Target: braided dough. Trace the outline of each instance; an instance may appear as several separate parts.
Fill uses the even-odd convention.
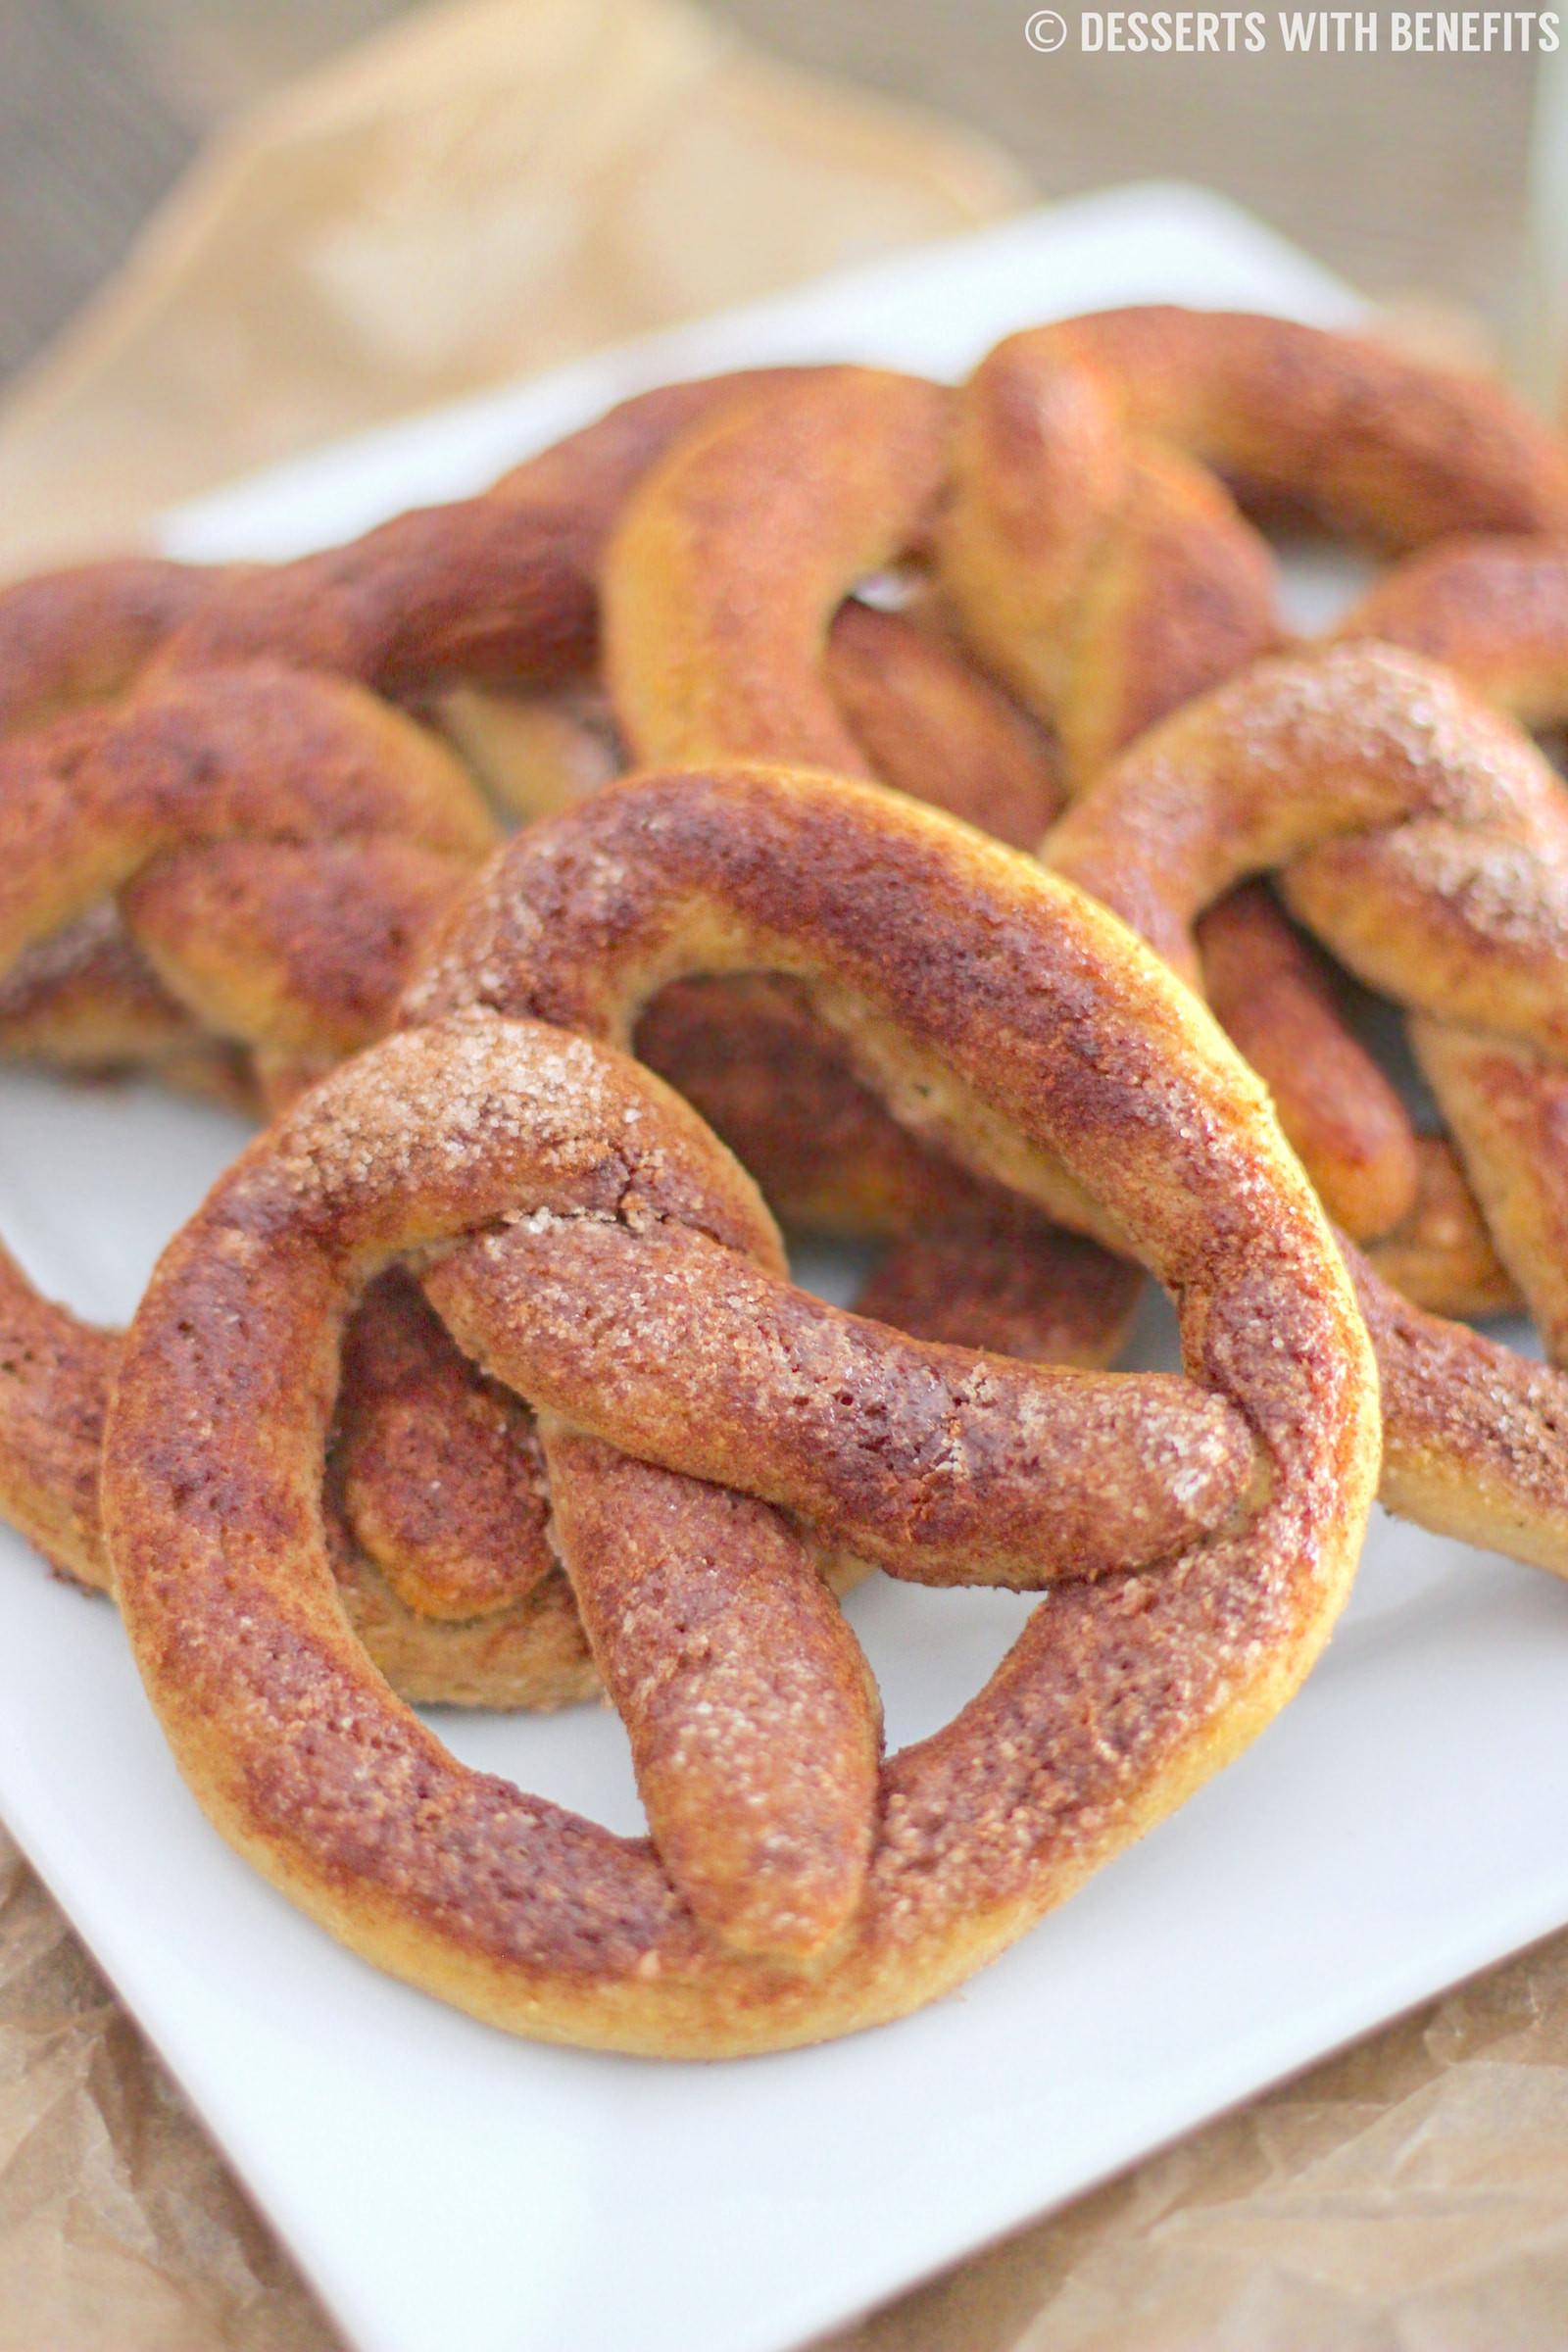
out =
[[[337,1072],[246,1155],[166,1255],[129,1336],[111,1416],[104,1497],[119,1590],[140,1667],[184,1773],[223,1834],[319,1920],[377,1963],[514,2031],[662,2055],[722,2055],[811,2040],[899,2014],[960,1980],[1234,1754],[1298,1684],[1348,1588],[1377,1468],[1376,1378],[1340,1258],[1256,1085],[1195,1002],[1093,904],[952,821],[864,788],[782,769],[641,779],[519,838],[459,918],[411,1016],[425,1023]],[[761,966],[795,972],[883,1087],[1020,1191],[1084,1202],[1178,1298],[1192,1390],[1017,1371],[1017,1379],[1143,1399],[1141,1500],[1188,1528],[1156,1568],[1057,1583],[990,1685],[947,1730],[878,1767],[875,1697],[800,1527],[746,1492],[618,1450],[621,1434],[646,1442],[615,1298],[631,1263],[677,1314],[719,1309],[734,1280],[737,1347],[780,1265],[760,1200],[690,1110],[600,1039],[629,1036],[643,1001],[682,970]],[[363,1282],[413,1250],[442,1303],[539,1395],[554,1511],[602,1672],[626,1718],[655,1842],[625,1841],[457,1764],[369,1668],[332,1596],[318,1502],[340,1328]],[[935,1459],[924,1504],[983,1513],[988,1469],[1008,1518],[1081,1494],[1046,1444],[1026,1460],[1002,1409],[956,1477]],[[873,1437],[882,1392],[858,1389],[845,1461],[857,1525],[913,1501]],[[743,1381],[802,1396],[764,1333]],[[693,1378],[726,1389],[726,1348],[692,1349]],[[547,1268],[577,1311],[531,1310]],[[1090,1464],[1085,1528],[1111,1498]],[[706,1444],[724,1420],[664,1415]],[[855,1333],[854,1319],[808,1306],[817,1329]],[[791,1459],[807,1479],[820,1467],[809,1441]]]

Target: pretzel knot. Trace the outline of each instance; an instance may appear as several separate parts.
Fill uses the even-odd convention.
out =
[[[1269,662],[1187,708],[1135,747],[1059,824],[1046,845],[1051,864],[1104,900],[1185,975],[1195,970],[1191,924],[1205,905],[1248,873],[1271,870],[1292,910],[1363,981],[1404,1006],[1414,1054],[1436,1097],[1495,1246],[1559,1365],[1568,1357],[1568,1167],[1562,1141],[1568,1104],[1568,808],[1558,776],[1528,737],[1437,665],[1392,645],[1347,642],[1309,658]],[[1396,1305],[1366,1268],[1357,1275],[1383,1356],[1390,1448],[1384,1494],[1418,1517],[1568,1573],[1560,1492],[1565,1381],[1484,1341]]]
[[[535,2035],[662,2054],[718,2055],[816,2039],[898,2014],[960,1980],[1236,1752],[1294,1690],[1326,1636],[1352,1575],[1377,1468],[1376,1376],[1341,1261],[1259,1089],[1194,1001],[1112,918],[1028,861],[913,804],[799,770],[645,777],[519,837],[459,916],[402,1033],[328,1078],[248,1152],[167,1253],[129,1335],[108,1435],[104,1503],[122,1607],[147,1686],[191,1787],[230,1841],[357,1950],[495,2023]],[[403,1254],[466,1347],[538,1406],[557,1534],[604,1678],[630,1733],[652,1841],[625,1841],[457,1763],[369,1667],[334,1602],[318,1503],[339,1331],[364,1283]],[[649,994],[684,971],[765,967],[793,972],[887,1095],[1028,1195],[1085,1203],[1178,1299],[1189,1381],[1052,1371],[909,1342],[793,1292],[760,1196],[693,1110],[618,1050]],[[862,1658],[816,1569],[819,1547],[850,1542],[903,1575],[1046,1589],[1012,1654],[948,1729],[880,1764],[877,1704]]]

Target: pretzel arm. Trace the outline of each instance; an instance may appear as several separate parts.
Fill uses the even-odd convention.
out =
[[[1544,906],[1552,906],[1553,867],[1568,866],[1568,808],[1552,770],[1526,738],[1442,672],[1412,656],[1375,645],[1346,644],[1313,658],[1267,662],[1179,712],[1136,747],[1047,837],[1047,860],[1118,911],[1187,977],[1197,977],[1192,921],[1228,889],[1251,874],[1284,867],[1286,897],[1372,987],[1390,987],[1391,975],[1379,942],[1383,916],[1327,890],[1305,902],[1313,873],[1348,858],[1399,858],[1402,828],[1417,843],[1414,823],[1461,826],[1473,858],[1507,856]],[[1555,1031],[1554,994],[1540,968],[1540,929],[1514,943],[1499,897],[1454,889],[1440,908],[1429,887],[1409,915],[1433,938],[1460,937],[1520,992],[1519,1013]],[[1420,972],[1400,968],[1399,994],[1425,986]],[[1307,863],[1307,853],[1322,851],[1321,869]],[[1378,833],[1376,843],[1343,838]]]
[[[485,1381],[454,1347],[408,1278],[391,1274],[368,1291],[345,1337],[334,1463],[348,1525],[399,1597],[427,1618],[469,1622],[510,1606],[550,1575],[558,1563],[546,1534],[548,1510],[544,1466],[532,1416],[516,1397]]]
[[[474,859],[495,839],[489,820],[451,758],[420,729],[343,682],[257,668],[211,674],[138,702],[123,714],[72,718],[0,749],[0,970],[29,945],[65,927],[161,853],[192,838],[210,840],[240,834],[286,840],[394,833],[432,853]]]
[[[110,1385],[119,1359],[122,1335],[96,1327],[41,1298],[9,1253],[0,1247],[0,1503],[5,1515],[54,1566],[84,1585],[108,1590],[111,1572],[100,1520],[98,1491],[103,1430]]]
[[[44,725],[83,705],[99,703],[124,693],[162,644],[234,572],[145,558],[115,558],[46,573],[0,588],[0,737]]]
[[[998,1189],[975,1185],[971,1200],[889,1249],[855,1299],[857,1312],[917,1338],[1007,1355],[1031,1362],[1096,1369],[1112,1364],[1125,1343],[1143,1288],[1140,1269],[1086,1239],[1051,1223],[1033,1205]]]
[[[959,398],[955,435],[952,496],[939,524],[940,574],[968,637],[1030,710],[1061,734],[1069,785],[1079,792],[1110,758],[1156,720],[1280,642],[1273,560],[1219,484],[1174,450],[1130,440],[1119,428],[1114,400],[1026,337],[1004,342],[982,363]]]
[[[692,1476],[758,1495],[796,1513],[827,1538],[914,1582],[1005,1584],[1018,1589],[1169,1556],[1224,1520],[1244,1498],[1255,1467],[1247,1431],[1221,1403],[1170,1376],[1103,1377],[917,1343],[799,1292],[682,1228],[627,1232],[614,1223],[540,1220],[509,1229],[446,1257],[425,1276],[427,1296],[463,1347],[495,1378],[572,1421]]]
[[[1417,1306],[1439,1315],[1464,1318],[1521,1312],[1524,1304],[1517,1287],[1499,1259],[1486,1224],[1448,1141],[1435,1136],[1417,1137],[1419,1188],[1416,1201],[1408,1218],[1366,1250],[1367,1260],[1386,1283]]]
[[[1568,460],[1560,440],[1526,408],[1481,375],[1435,369],[1373,340],[1254,314],[1194,311],[1160,304],[1097,313],[1035,332],[1117,388],[1130,425],[1167,438],[1248,490],[1287,498],[1328,524],[1380,547],[1401,552],[1458,531],[1546,532],[1568,528]]]
[[[1043,731],[949,639],[900,612],[882,612],[852,599],[840,606],[827,636],[824,658],[825,682],[875,774],[887,783],[1020,848],[1033,848],[1064,799]]]
[[[680,1477],[566,1428],[547,1414],[544,1429],[555,1524],[597,1663],[630,1737],[640,1792],[661,1857],[696,1915],[733,1950],[807,1958],[834,1939],[860,1901],[875,1831],[881,1705],[860,1650],[822,1579],[813,1548],[774,1511],[748,1496]]]
[[[1559,1372],[1521,1356],[1460,1324],[1425,1313],[1390,1288],[1352,1245],[1343,1249],[1377,1355],[1386,1429],[1379,1497],[1391,1511],[1440,1535],[1506,1554],[1560,1576],[1568,1576],[1568,1384]]]
[[[1518,1041],[1446,1022],[1412,1020],[1410,1042],[1439,1101],[1500,1257],[1524,1296],[1553,1363],[1568,1363],[1568,1068]]]
[[[130,932],[171,1000],[185,1007],[206,1033],[254,1046],[259,1061],[295,1058],[322,1069],[386,1032],[402,990],[472,873],[468,863],[393,836],[354,842],[286,843],[249,840],[185,845],[154,859],[123,886],[119,900]]]

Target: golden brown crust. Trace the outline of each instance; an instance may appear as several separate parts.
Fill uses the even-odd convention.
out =
[[[1165,1376],[1104,1377],[921,1342],[827,1304],[683,1226],[645,1230],[636,1217],[555,1219],[542,1210],[442,1259],[425,1274],[425,1293],[464,1350],[495,1378],[569,1424],[695,1479],[742,1491],[790,1511],[826,1540],[913,1582],[1009,1585],[1020,1590],[1169,1557],[1226,1516],[1241,1500],[1254,1468],[1246,1431],[1216,1400]]]
[[[158,648],[158,662],[172,669],[201,670],[263,659],[344,677],[396,699],[425,694],[457,681],[558,682],[591,665],[597,640],[597,567],[605,539],[632,486],[671,442],[712,413],[799,372],[762,369],[659,388],[634,398],[511,471],[481,497],[404,514],[350,543],[282,565],[249,568],[201,601]]]
[[[772,974],[685,979],[657,994],[639,1019],[634,1042],[637,1055],[690,1100],[758,1180],[780,1221],[795,1230],[854,1236],[900,1237],[946,1218],[959,1207],[969,1188],[964,1172],[910,1134],[856,1076],[837,1037],[813,1016],[805,991]]]
[[[1376,1471],[1375,1381],[1335,1248],[1255,1085],[1200,1010],[1107,917],[1020,858],[908,803],[799,772],[643,778],[519,839],[455,928],[416,1011],[425,1025],[348,1065],[247,1155],[167,1255],[135,1326],[112,1417],[107,1495],[116,1565],[138,1660],[184,1771],[226,1835],[302,1904],[377,1962],[515,2031],[664,2054],[735,2052],[819,2038],[897,2013],[959,1980],[1232,1755],[1297,1686],[1346,1592]],[[763,964],[795,970],[902,1105],[916,1093],[944,1129],[961,1111],[973,1155],[1009,1183],[1089,1197],[1179,1296],[1189,1369],[1246,1419],[1268,1471],[1245,1517],[1153,1571],[1055,1589],[997,1676],[950,1728],[884,1766],[860,1894],[837,1937],[807,1967],[778,1940],[763,1955],[700,1925],[691,1856],[678,1894],[652,1846],[625,1842],[456,1764],[371,1675],[333,1604],[315,1510],[339,1320],[356,1289],[390,1252],[551,1221],[641,1231],[679,1223],[778,1272],[755,1194],[679,1102],[606,1048],[536,1024],[538,1013],[624,1036],[659,982],[686,971]],[[854,1850],[844,1819],[808,1877],[825,1903]]]
[[[341,1051],[385,1025],[391,1002],[433,919],[495,839],[486,815],[455,764],[422,731],[344,682],[255,666],[141,693],[120,712],[74,715],[0,749],[0,973],[118,892],[127,930],[166,989],[187,1004],[209,1030],[245,1045]],[[245,926],[256,921],[254,968],[246,959]]]
[[[1028,416],[1005,390],[993,402],[989,362],[957,400],[916,379],[871,369],[822,369],[732,408],[678,444],[641,485],[608,550],[604,566],[608,675],[618,719],[639,760],[759,755],[821,762],[855,775],[874,769],[899,784],[899,745],[846,698],[828,634],[836,612],[864,576],[933,543],[971,642],[1063,741],[1076,770],[1092,741],[1100,758],[1165,710],[1278,639],[1269,557],[1215,482],[1171,453],[1132,448],[1108,416],[1089,422],[1086,441],[1075,416]],[[1016,630],[988,626],[988,597],[1045,599],[1024,623],[1041,652],[1037,662],[1017,659]],[[924,796],[970,815],[973,793],[914,786]]]
[[[729,1952],[808,1961],[844,1934],[859,1902],[875,1835],[881,1743],[880,1699],[858,1644],[823,1581],[812,1542],[751,1495],[672,1473],[545,1417],[554,1516],[594,1655],[627,1730],[650,1831],[665,1867],[698,1922]]]
[[[569,685],[532,692],[465,686],[449,690],[435,704],[436,722],[498,808],[523,823],[557,811],[622,773],[626,760],[606,696],[592,681],[573,681]]]
[[[1568,1396],[1561,1375],[1451,1321],[1423,1312],[1388,1287],[1348,1242],[1344,1248],[1378,1361],[1385,1429],[1380,1497],[1391,1510],[1436,1532],[1515,1557],[1560,1576],[1568,1575]]]
[[[842,603],[865,572],[922,549],[970,645],[1061,740],[1065,782],[1082,790],[1107,759],[1169,711],[1281,642],[1272,558],[1208,468],[1216,467],[1256,501],[1397,549],[1475,527],[1544,530],[1568,523],[1568,463],[1560,446],[1497,389],[1416,365],[1374,344],[1269,318],[1153,307],[1077,318],[1011,337],[995,349],[956,398],[884,370],[822,369],[731,406],[679,443],[641,484],[604,559],[609,674],[623,731],[640,760],[778,757],[877,773],[1017,840],[1011,814],[974,801],[969,787],[900,761],[908,709],[949,718],[949,694],[893,697],[891,730],[842,692],[837,635],[863,634],[873,681],[899,652],[898,621]],[[1315,1169],[1336,1208],[1368,1237],[1408,1215],[1416,1184],[1412,1134],[1334,1010],[1274,971],[1273,995],[1291,997],[1292,1025],[1270,1061],[1297,1135],[1319,1146]]]
[[[929,613],[879,611],[851,597],[840,606],[826,636],[823,660],[825,683],[876,777],[1018,848],[1033,848],[1064,798],[1045,730],[996,686]]]
[[[122,558],[37,578],[0,592],[0,741],[74,714],[97,714],[89,729],[88,798],[107,766],[183,768],[183,799],[194,808],[204,779],[218,770],[216,832],[236,830],[221,808],[223,770],[235,758],[236,698],[250,692],[250,734],[260,736],[270,696],[276,700],[270,750],[321,765],[324,801],[345,787],[350,766],[383,763],[394,797],[400,775],[423,768],[423,800],[409,844],[472,863],[492,845],[463,775],[421,735],[355,687],[408,699],[493,677],[561,683],[591,662],[597,632],[596,569],[602,544],[629,488],[668,443],[708,413],[789,377],[791,370],[761,370],[661,389],[633,400],[507,475],[485,497],[403,515],[357,541],[287,564],[206,568]],[[304,967],[326,956],[331,933],[312,932],[312,908],[300,908],[304,937],[280,982],[273,922],[274,986],[248,993],[231,968],[216,994],[183,968],[226,884],[215,874],[199,894],[186,858],[187,912],[167,907],[142,946],[164,945],[164,975],[190,978],[173,992],[201,1021],[246,1040],[280,1007],[296,1030],[316,1014]],[[0,1020],[0,1045],[93,1061],[99,1043],[116,1047],[115,1060],[165,1059],[163,1022],[148,1022],[121,974],[98,972],[106,1000],[93,1005],[89,972],[78,965],[70,977],[71,1004],[54,1010],[35,988],[23,1022]],[[368,870],[360,879],[366,928],[385,940],[408,927],[410,888]],[[34,830],[38,760],[19,768],[0,777],[0,804],[21,797],[18,825]],[[359,1043],[322,1003],[322,1031],[305,1059],[319,1067]],[[56,780],[67,800],[78,762],[72,741],[54,734]],[[259,1059],[301,1058],[296,1039],[255,1039]],[[451,806],[453,839],[432,840],[430,822],[443,794]],[[105,889],[125,878],[106,841]],[[419,909],[438,888],[434,874],[413,896]],[[269,891],[275,916],[286,918],[286,892]],[[290,685],[277,685],[278,669],[315,673]],[[351,799],[339,812],[344,830],[357,832]],[[100,811],[83,807],[82,823],[97,830]]]
[[[1079,366],[1065,329],[1047,328],[1005,341],[985,359],[962,393],[954,438],[952,494],[940,527],[941,573],[966,635],[1027,705],[1059,732],[1068,785],[1079,791],[1108,759],[1165,713],[1281,641],[1272,558],[1218,483],[1175,449],[1133,436],[1121,416],[1121,387]]]
[[[1568,808],[1556,775],[1526,736],[1429,662],[1376,642],[1346,642],[1315,656],[1268,663],[1179,713],[1126,756],[1060,823],[1046,846],[1052,861],[1104,899],[1183,968],[1193,966],[1192,921],[1245,874],[1274,869],[1288,905],[1358,976],[1415,1013],[1410,1038],[1446,1119],[1498,1259],[1518,1286],[1554,1357],[1568,1350],[1568,1173],[1563,1154],[1568,1016]],[[1450,1452],[1446,1480],[1427,1479],[1433,1495],[1462,1496],[1445,1530],[1507,1551],[1540,1517],[1544,1455],[1521,1456],[1522,1493],[1508,1500],[1506,1458],[1480,1422],[1467,1451],[1465,1354],[1456,1350],[1456,1391],[1414,1413],[1411,1379],[1390,1380],[1386,1395],[1391,1461],[1402,1446],[1427,1461],[1439,1413]],[[1445,1211],[1473,1273],[1478,1253],[1453,1203],[1451,1176],[1429,1165],[1426,1224],[1406,1239],[1430,1268]]]
[[[1171,441],[1225,477],[1269,502],[1281,497],[1350,538],[1400,553],[1461,531],[1544,533],[1568,529],[1568,452],[1556,436],[1499,385],[1472,372],[1449,371],[1406,357],[1379,342],[1260,315],[1147,306],[1094,314],[1043,331],[1068,344],[1077,363],[1117,385],[1130,425]]]
[[[172,1080],[243,1102],[285,1102],[343,1054],[379,1033],[431,928],[496,836],[461,771],[424,731],[368,691],[421,695],[500,669],[555,679],[592,655],[597,552],[632,480],[702,413],[776,380],[763,371],[645,395],[511,474],[485,499],[403,518],[352,545],[293,564],[214,571],[117,560],[0,592],[0,1050],[92,1069],[149,1063]],[[426,1696],[553,1702],[595,1686],[579,1638],[518,1596],[548,1570],[538,1497],[524,1494],[494,1421],[503,1409],[443,1340],[372,1413],[362,1381],[350,1376],[343,1490],[396,1593],[345,1539],[339,1564],[368,1637],[406,1687]],[[116,1344],[32,1295],[19,1315],[28,1379],[8,1419],[18,1450],[0,1473],[28,1530],[84,1574],[96,1558],[88,1446],[65,1440],[97,1423]],[[441,1474],[457,1524],[456,1557],[419,1514],[413,1481]],[[457,1449],[442,1413],[460,1401],[469,1445]]]
[[[827,635],[841,603],[860,579],[898,561],[914,544],[943,483],[951,395],[920,379],[866,368],[820,369],[729,409],[681,440],[638,487],[607,550],[602,570],[606,679],[619,725],[635,761],[760,756],[814,760],[851,776],[868,772],[865,758],[840,714],[822,675]]]
[[[326,1523],[334,1579],[348,1617],[380,1670],[412,1701],[550,1708],[595,1694],[600,1687],[569,1590],[552,1558],[519,1556],[516,1527],[498,1524],[484,1457],[470,1445],[458,1450],[439,1535],[447,1561],[456,1542],[491,1575],[481,1607],[460,1616],[421,1541],[425,1531],[400,1517],[394,1544],[404,1569],[422,1569],[448,1606],[437,1614],[409,1606],[356,1541],[342,1496],[344,1460],[352,1457],[356,1415],[366,1407],[363,1359],[353,1348],[326,1495]],[[39,1295],[9,1254],[0,1248],[0,1511],[63,1575],[104,1592],[113,1581],[101,1521],[99,1489],[103,1428],[122,1336],[91,1325]],[[442,1430],[438,1414],[450,1398],[430,1392],[427,1364],[424,1411],[416,1437],[428,1447]],[[362,1507],[368,1491],[383,1513],[399,1464],[379,1478],[361,1464]],[[386,1377],[389,1332],[368,1335],[376,1374]],[[460,1360],[444,1336],[438,1343],[448,1385]],[[521,1533],[541,1531],[538,1512],[530,1511]],[[496,1580],[513,1577],[509,1592],[497,1595]]]
[[[80,706],[111,700],[125,690],[168,637],[231,574],[156,559],[118,558],[49,573],[0,588],[0,739],[46,723]]]
[[[1527,1043],[1426,1017],[1411,1021],[1411,1041],[1424,1073],[1441,1102],[1449,1131],[1499,1259],[1518,1285],[1552,1361],[1568,1362],[1568,1071],[1561,1060]]]
[[[368,1293],[346,1335],[333,1454],[346,1525],[400,1599],[420,1616],[462,1623],[511,1608],[559,1564],[547,1535],[548,1494],[542,1450],[533,1418],[515,1396],[485,1378],[457,1350],[410,1279],[392,1272]]]
[[[99,1514],[99,1470],[108,1393],[120,1352],[120,1334],[105,1331],[43,1299],[10,1254],[0,1247],[0,1510],[57,1569],[89,1587],[107,1589],[111,1577]]]

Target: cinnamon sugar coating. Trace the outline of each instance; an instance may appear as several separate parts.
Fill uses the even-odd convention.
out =
[[[425,698],[456,681],[571,678],[592,659],[597,637],[596,564],[605,536],[630,486],[667,444],[706,413],[788,377],[789,371],[758,370],[646,393],[508,474],[484,497],[405,514],[353,542],[286,564],[204,567],[125,558],[78,566],[0,590],[0,844],[33,837],[35,870],[43,860],[45,825],[104,836],[104,864],[94,886],[79,858],[32,908],[31,938],[59,928],[61,900],[121,892],[134,956],[74,965],[71,1005],[54,1009],[38,976],[20,1030],[0,1011],[0,1050],[87,1054],[97,1042],[124,1060],[186,1058],[205,1032],[258,1051],[274,1097],[381,1029],[433,915],[496,840],[465,775],[425,731],[371,698]],[[324,893],[310,886],[320,858],[278,870],[275,807],[233,813],[235,761],[318,770],[317,817],[304,836],[284,826],[284,841],[355,843],[392,833],[431,858],[420,873],[369,858]],[[353,916],[367,1011],[344,1011],[345,920]],[[173,833],[222,853],[167,858]],[[214,916],[226,909],[232,941],[212,949]],[[381,803],[367,822],[366,770]]]
[[[1233,1754],[1297,1686],[1345,1596],[1376,1474],[1376,1382],[1338,1252],[1253,1082],[1195,1003],[1091,903],[958,825],[879,793],[794,770],[644,777],[518,838],[457,920],[401,1035],[334,1075],[247,1154],[167,1254],[130,1336],[108,1439],[106,1515],[136,1656],[185,1773],[222,1832],[302,1904],[377,1962],[514,2031],[668,2055],[783,2047],[895,2015],[961,1979]],[[783,1270],[757,1194],[692,1113],[601,1040],[629,1035],[648,997],[682,972],[761,966],[791,971],[850,1042],[867,1079],[1015,1189],[1079,1200],[1178,1296],[1195,1411],[1245,1425],[1260,1470],[1244,1492],[1211,1490],[1196,1529],[1154,1567],[1054,1584],[998,1675],[950,1727],[875,1770],[876,1707],[823,1587],[797,1550],[810,1522],[619,1446],[615,1348],[634,1356],[658,1283],[616,1334],[610,1293],[580,1276],[599,1433],[570,1440],[560,1538],[600,1661],[631,1728],[654,1842],[621,1840],[456,1763],[372,1675],[334,1603],[317,1503],[340,1323],[361,1285],[394,1254],[414,1251],[438,1297],[477,1269],[515,1268],[500,1319],[511,1347],[558,1244],[624,1258],[673,1250],[684,1272],[735,1283],[747,1324]],[[544,1303],[530,1375],[573,1382],[569,1328]],[[776,1826],[776,1869],[759,1869],[754,1804]],[[693,1353],[693,1384],[721,1373],[718,1346]],[[1070,1495],[1071,1448],[1040,1473]],[[569,1444],[552,1405],[546,1448]]]

